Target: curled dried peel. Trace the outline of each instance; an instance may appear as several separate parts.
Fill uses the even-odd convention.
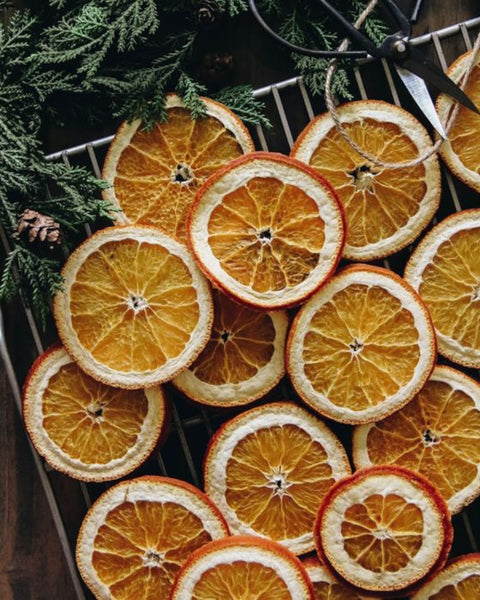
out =
[[[434,332],[427,309],[412,289],[394,273],[375,267],[359,265],[345,268],[336,275],[302,307],[290,329],[287,346],[287,368],[294,386],[303,399],[317,411],[338,421],[355,424],[375,421],[405,405],[424,384],[434,365],[436,353]]]
[[[188,210],[200,185],[215,171],[236,157],[254,150],[254,144],[247,130],[239,118],[222,105],[205,97],[206,117],[195,120],[177,96],[169,94],[166,105],[167,120],[154,125],[151,131],[144,131],[140,121],[122,124],[111,145],[101,175],[112,185],[104,191],[104,197],[123,210],[118,219],[121,224],[137,224],[152,225],[181,242],[185,243],[185,224]]]
[[[320,421],[304,410],[290,403],[274,403],[248,411],[226,423],[216,434],[212,440],[205,459],[205,489],[223,513],[233,533],[258,535],[280,542],[298,555],[313,549],[312,528],[320,500],[334,482],[350,473],[347,455],[335,435]]]
[[[165,422],[166,404],[161,387],[148,390],[128,391],[110,387],[91,378],[80,370],[61,346],[54,346],[48,350],[34,363],[25,383],[23,413],[26,428],[37,450],[51,466],[75,478],[90,481],[102,481],[122,477],[137,468],[155,448]]]
[[[342,211],[329,185],[305,165],[281,155],[270,153],[254,153],[234,161],[211,177],[199,191],[188,218],[188,228],[191,247],[202,269],[213,283],[233,298],[254,308],[274,309],[295,305],[312,293],[331,275],[339,259],[344,237]]]
[[[446,561],[451,545],[453,533],[447,506],[437,491],[427,480],[410,470],[394,466],[379,466],[360,470],[351,477],[343,480],[333,486],[321,505],[315,525],[314,534],[319,555],[339,577],[360,591],[407,594],[414,586],[440,569]]]
[[[373,165],[354,150],[337,130],[330,114],[326,113],[309,123],[294,145],[291,155],[307,163],[330,182],[338,194],[345,211],[347,223],[347,234],[343,257],[353,260],[372,260],[387,256],[405,247],[413,241],[432,218],[440,203],[441,183],[438,159],[434,156],[414,167],[393,170]],[[338,108],[339,117],[349,136],[365,151],[388,163],[399,163],[412,161],[431,147],[432,143],[426,130],[414,117],[399,107],[384,102],[367,100],[347,103]]]
[[[480,427],[480,385],[462,373],[447,367],[437,366],[429,380],[414,400],[398,412],[382,421],[357,428],[354,433],[353,450],[355,464],[359,468],[377,464],[396,464],[418,471],[437,487],[447,502],[451,513],[457,513],[480,494],[480,452],[475,443],[475,433]]]
[[[214,289],[214,320],[211,337],[205,348],[190,368],[175,378],[174,385],[191,398],[204,404],[220,406],[234,406],[250,402],[264,395],[276,385],[285,372],[284,357],[284,349],[288,324],[288,318],[285,312],[277,311],[269,313],[256,311],[238,304]]]
[[[281,600],[313,600],[313,589],[303,566],[295,556],[279,545],[270,541],[248,536],[235,536],[227,539],[212,542],[194,552],[178,575],[172,594],[172,600],[243,600],[248,592],[248,597]]]
[[[208,498],[191,485],[172,479],[160,477],[143,477],[118,484],[107,491],[92,505],[82,524],[77,542],[76,554],[77,564],[83,579],[98,600],[120,600],[133,597],[148,600],[169,597],[176,576],[183,563],[193,551],[213,539],[218,539],[228,535],[228,529],[218,510]]]

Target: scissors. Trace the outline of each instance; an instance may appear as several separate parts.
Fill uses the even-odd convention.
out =
[[[399,7],[394,0],[380,0],[398,27],[398,31],[386,37],[380,46],[376,46],[373,41],[358,30],[326,0],[313,0],[319,5],[325,9],[346,31],[348,38],[356,42],[363,50],[334,51],[305,48],[292,43],[284,39],[267,24],[259,12],[255,0],[248,0],[249,6],[255,18],[266,31],[278,41],[291,50],[303,54],[323,58],[351,58],[355,59],[368,58],[386,59],[393,63],[400,78],[411,95],[432,125],[442,137],[446,137],[445,131],[436,111],[427,87],[426,82],[430,83],[440,91],[445,93],[479,115],[479,110],[467,95],[435,64],[428,59],[410,43],[411,22]]]

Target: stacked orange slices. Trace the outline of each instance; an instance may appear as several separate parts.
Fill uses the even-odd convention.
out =
[[[470,554],[459,557],[455,559],[431,581],[421,588],[412,598],[412,600],[477,600],[480,596],[480,554]]]
[[[204,466],[205,491],[221,510],[227,521],[232,533],[259,535],[279,542],[298,555],[314,549],[313,525],[320,502],[333,484],[350,473],[350,467],[346,453],[337,438],[322,422],[294,404],[285,402],[271,404],[250,410],[236,417],[221,427],[214,436],[207,451]]]
[[[465,107],[461,106],[447,140],[442,145],[440,149],[440,155],[450,169],[458,178],[478,192],[480,192],[480,174],[478,166],[478,131],[480,127],[480,116]],[[477,56],[473,69],[466,84],[465,91],[471,100],[478,106],[480,105],[480,57]],[[448,76],[456,82],[460,81],[466,72],[472,58],[472,52],[468,52],[456,60],[447,71]],[[436,108],[442,121],[446,122],[453,107],[453,102],[450,96],[441,93],[437,99]]]
[[[233,537],[211,542],[193,553],[178,575],[170,600],[241,600],[247,599],[277,600],[314,600],[312,585],[302,564],[295,556],[278,544],[257,538],[245,536]]]
[[[378,464],[396,464],[418,471],[437,487],[447,502],[451,513],[456,513],[480,495],[480,447],[476,441],[480,425],[480,384],[459,371],[443,366],[437,366],[428,382],[414,399],[401,410],[381,421],[355,428],[353,444],[353,457],[357,468]]]
[[[393,592],[405,596],[411,588],[435,573],[444,565],[451,547],[453,532],[446,504],[436,489],[424,478],[412,471],[399,467],[379,466],[357,471],[352,477],[342,480],[332,487],[320,507],[314,533],[318,551],[321,557],[335,574],[360,592],[388,593]]]
[[[342,136],[328,112],[313,120],[300,135],[292,150],[292,156],[308,164],[331,183],[338,194],[346,213],[347,233],[344,257],[353,260],[372,260],[387,256],[403,248],[415,240],[432,218],[439,205],[441,189],[439,161],[435,155],[413,167],[393,169],[379,167],[362,157]],[[399,107],[384,102],[368,100],[343,104],[338,110],[338,116],[346,132],[362,150],[386,163],[407,163],[417,158],[433,146],[428,133],[414,117]]]
[[[90,481],[100,481],[119,478],[131,472],[143,462],[155,449],[166,421],[166,404],[163,392],[159,387],[146,390],[124,390],[110,387],[93,379],[81,371],[61,346],[54,346],[38,358],[32,367],[25,383],[23,413],[26,428],[37,450],[51,466],[75,478]]]
[[[199,186],[219,168],[238,156],[254,150],[254,144],[242,121],[224,106],[204,97],[206,116],[194,121],[178,96],[168,95],[166,107],[166,121],[155,124],[151,132],[144,131],[140,120],[122,124],[111,144],[101,176],[112,185],[104,191],[104,197],[122,210],[116,217],[120,224],[137,224],[152,225],[181,242],[185,242],[185,223],[189,207]]]
[[[207,497],[191,485],[172,479],[160,477],[143,477],[117,484],[102,495],[91,507],[84,520],[79,533],[76,551],[77,562],[81,575],[98,600],[112,600],[139,599],[152,600],[169,598],[174,580],[180,568],[194,550],[213,540],[225,537],[229,532],[226,524],[218,510]]]
[[[203,404],[222,407],[237,406],[249,403],[263,396],[277,384],[285,372],[284,350],[289,319],[284,311],[266,312],[259,312],[238,304],[214,289],[214,320],[211,337],[205,348],[192,365],[173,380],[175,386],[192,399]]]

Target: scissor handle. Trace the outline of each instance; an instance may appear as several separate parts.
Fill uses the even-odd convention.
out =
[[[401,30],[397,33],[401,33],[405,38],[409,38],[411,34],[412,29],[410,21],[394,0],[382,0],[382,2],[385,6],[391,15],[395,20],[400,29]]]
[[[293,51],[306,55],[324,58],[366,58],[370,51],[338,51],[320,50],[305,48],[292,43],[284,39],[269,26],[258,11],[255,0],[247,0],[251,11],[257,21],[262,27],[266,31],[275,39],[280,43]],[[376,48],[373,43],[361,34],[360,34],[364,39],[371,44],[373,48]],[[355,31],[356,31],[351,24],[347,21],[350,32],[350,27]],[[361,43],[364,48],[366,43]]]

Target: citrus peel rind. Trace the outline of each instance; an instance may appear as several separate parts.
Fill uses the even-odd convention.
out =
[[[140,120],[122,124],[110,146],[103,168],[102,177],[111,185],[103,191],[103,198],[122,211],[115,214],[117,223],[123,225],[136,223],[156,226],[165,233],[185,244],[185,221],[188,210],[197,189],[210,174],[237,156],[254,151],[254,143],[246,127],[236,115],[218,102],[205,98],[206,117],[193,120],[179,97],[169,93],[166,102],[167,121],[155,124],[150,132],[142,131],[142,124]]]
[[[109,227],[99,231],[84,242],[70,255],[63,269],[64,288],[56,294],[54,301],[54,314],[59,334],[66,350],[83,370],[97,380],[118,387],[133,389],[150,387],[171,379],[194,361],[209,339],[213,315],[213,306],[210,287],[185,247],[152,227],[139,226]]]
[[[418,471],[437,487],[444,497],[452,514],[456,514],[480,495],[480,453],[473,442],[472,432],[480,430],[480,384],[463,373],[447,366],[437,366],[426,384],[414,400],[398,412],[383,421],[356,427],[353,438],[353,458],[357,468],[369,467],[375,464],[394,464]]]
[[[480,193],[480,173],[478,157],[478,129],[480,125],[480,117],[468,108],[460,106],[458,115],[448,137],[440,147],[439,154],[452,172],[463,182]],[[478,106],[480,105],[480,55],[476,60],[475,65],[465,88],[465,92],[472,101]],[[457,59],[447,70],[447,74],[454,82],[459,83],[466,71],[471,57],[471,50]],[[454,102],[450,96],[442,93],[438,97],[436,103],[436,109],[442,122],[446,123]]]
[[[472,208],[449,216],[431,230],[418,245],[406,265],[404,277],[420,295],[429,309],[436,330],[439,352],[452,361],[467,367],[480,368],[480,332],[477,326],[480,315],[480,210]]]
[[[417,593],[413,595],[411,600],[477,600],[480,593],[480,554],[474,553],[460,556],[448,563],[446,567],[431,580],[423,586]]]
[[[245,590],[249,591],[251,598],[260,598],[280,600],[314,600],[312,585],[302,564],[294,555],[278,544],[258,538],[246,536],[236,536],[212,542],[192,554],[178,575],[170,600],[243,600],[245,596]]]
[[[229,535],[228,527],[215,505],[201,492],[187,483],[170,478],[147,476],[122,482],[109,489],[92,505],[83,521],[77,541],[76,552],[77,565],[83,579],[98,600],[118,600],[129,597],[142,598],[168,598],[176,575],[183,563],[194,550],[214,539],[219,539]]]
[[[367,265],[354,265],[341,270],[302,307],[292,324],[287,341],[287,370],[297,392],[313,409],[330,418],[344,423],[357,424],[376,421],[401,408],[423,387],[434,367],[436,356],[435,335],[427,308],[411,287],[391,271]]]
[[[55,345],[50,348],[35,361],[27,377],[24,388],[23,415],[26,429],[38,453],[54,468],[74,478],[86,481],[102,481],[116,479],[127,475],[144,462],[157,446],[166,422],[166,402],[162,389],[157,387],[146,390],[129,391],[112,388],[96,381],[83,373],[61,346]]]
[[[334,434],[317,418],[298,406],[287,402],[277,402],[249,410],[234,418],[219,429],[211,440],[204,462],[205,492],[217,505],[226,519],[233,534],[256,535],[277,541],[296,554],[301,554],[314,549],[312,529],[318,507],[323,496],[332,484],[351,472],[346,452]]]
[[[188,217],[187,226],[190,246],[201,268],[214,285],[233,298],[254,308],[271,310],[293,306],[303,301],[327,280],[336,268],[343,247],[344,233],[344,221],[341,207],[329,184],[309,167],[298,161],[276,153],[256,152],[235,160],[209,178],[198,192]]]
[[[188,397],[200,403],[212,406],[225,407],[244,405],[262,397],[278,383],[285,373],[285,345],[288,326],[288,317],[286,311],[259,312],[234,302],[224,295],[214,289],[214,321],[211,337],[205,348],[190,368],[184,371],[173,380],[173,384]]]
[[[435,155],[415,167],[393,170],[373,165],[349,145],[337,130],[330,114],[326,112],[309,123],[294,144],[290,155],[308,164],[328,180],[337,192],[346,214],[347,228],[346,242],[343,255],[347,259],[358,261],[368,261],[388,256],[402,249],[414,241],[431,220],[439,205],[441,190],[441,179],[438,159]],[[411,161],[423,154],[433,145],[426,129],[410,114],[398,106],[375,100],[347,102],[337,109],[339,117],[347,132],[364,150],[388,163],[399,163]]]
[[[306,570],[314,588],[314,594],[315,600],[372,600],[373,596],[360,595],[354,590],[346,586],[335,578],[326,567],[319,562],[317,558],[310,557],[301,561]]]
[[[378,466],[361,470],[334,485],[322,502],[314,528],[316,546],[321,560],[340,578],[360,591],[370,593],[405,594],[439,570],[445,563],[452,543],[453,531],[447,506],[440,494],[425,478],[410,470],[394,466]]]

